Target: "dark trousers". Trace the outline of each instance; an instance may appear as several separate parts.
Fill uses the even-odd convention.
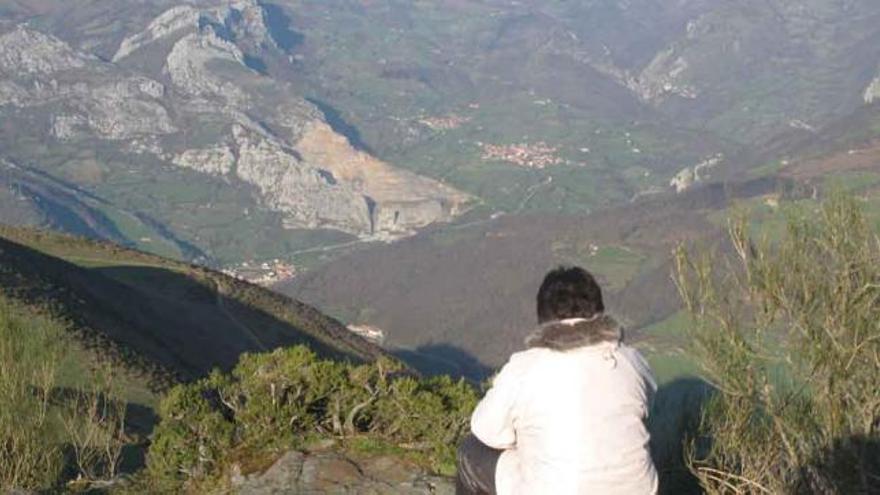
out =
[[[457,454],[457,464],[458,472],[456,480],[456,495],[495,495],[495,473],[498,460],[503,451],[488,447],[470,433],[460,444]]]

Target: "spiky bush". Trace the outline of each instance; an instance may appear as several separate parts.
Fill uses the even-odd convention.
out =
[[[124,423],[126,404],[118,395],[110,373],[101,376],[96,372],[91,375],[91,382],[76,388],[58,387],[58,379],[66,371],[59,363],[65,362],[70,341],[66,324],[34,308],[0,294],[0,493],[12,490],[59,490],[74,477],[79,479],[78,487],[87,488],[94,482],[104,482],[117,476],[122,451],[127,441]],[[80,363],[84,368],[93,363]]]
[[[469,416],[478,401],[475,391],[465,382],[442,378],[423,379],[410,376],[399,362],[387,359],[361,365],[322,359],[305,347],[300,346],[268,353],[244,355],[231,374],[214,373],[207,379],[174,388],[163,401],[160,410],[161,421],[155,432],[148,459],[149,476],[154,487],[168,490],[199,486],[218,481],[234,463],[243,464],[322,439],[334,439],[343,445],[364,439],[412,452],[439,471],[449,471],[454,464],[454,447],[467,429]]]
[[[868,493],[880,485],[880,452],[876,451],[880,435],[880,247],[880,241],[853,199],[834,197],[817,209],[792,210],[782,237],[754,239],[745,214],[730,221],[730,250],[725,254],[692,254],[680,248],[677,258],[677,282],[686,307],[693,319],[692,352],[717,392],[702,414],[701,438],[692,442],[690,467],[708,493]]]
[[[50,413],[51,397],[56,380],[57,366],[62,349],[59,345],[63,330],[51,321],[27,314],[4,298],[0,298],[0,491],[15,489],[39,489],[52,486],[57,480],[63,465],[62,453],[53,433]]]

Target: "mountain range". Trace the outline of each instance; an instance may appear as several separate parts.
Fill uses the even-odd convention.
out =
[[[11,218],[117,240],[153,252],[222,265],[256,258],[293,257],[301,249],[361,239],[398,238],[465,213],[482,218],[497,212],[558,211],[581,213],[694,182],[758,160],[760,149],[780,138],[805,137],[875,100],[880,90],[879,9],[873,1],[750,1],[727,4],[705,1],[480,1],[396,2],[211,0],[122,3],[113,0],[25,2],[6,0],[0,3],[0,115],[4,124],[0,139],[7,196]]]
[[[744,0],[739,2],[635,0],[441,0],[426,2],[391,0],[210,0],[122,2],[118,0],[0,0],[0,220],[7,224],[39,226],[117,243],[151,254],[217,268],[290,263],[297,276],[275,287],[345,322],[381,329],[388,349],[426,368],[479,378],[517,346],[533,320],[529,304],[541,274],[557,263],[584,264],[599,274],[615,310],[644,345],[675,353],[679,343],[654,331],[677,315],[677,300],[669,279],[669,251],[680,242],[717,242],[730,206],[742,204],[758,209],[772,227],[779,201],[807,202],[834,187],[843,187],[874,203],[880,115],[880,4],[870,0]],[[203,372],[207,363],[188,362],[182,369]],[[192,314],[218,312],[210,302]],[[247,348],[244,339],[228,355]]]

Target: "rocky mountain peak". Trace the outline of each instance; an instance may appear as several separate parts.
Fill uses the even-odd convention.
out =
[[[200,32],[209,37],[220,38],[228,43],[237,42],[256,47],[270,47],[275,45],[268,28],[264,9],[254,0],[227,0],[200,7],[189,5],[174,6],[157,17],[142,31],[124,39],[113,58],[114,63],[120,61],[139,50],[158,41],[166,40],[185,32]]]
[[[20,76],[48,75],[58,72],[84,67],[91,57],[74,51],[70,46],[57,38],[40,32],[20,24],[14,30],[0,37],[0,73],[8,74],[13,72]]]
[[[208,62],[217,60],[229,62],[245,70],[244,56],[240,49],[234,44],[220,37],[209,29],[207,32],[189,34],[180,39],[174,46],[166,61],[165,70],[177,87],[192,95],[202,96],[213,95],[242,104],[248,98],[236,85],[219,77],[212,71],[207,68]]]

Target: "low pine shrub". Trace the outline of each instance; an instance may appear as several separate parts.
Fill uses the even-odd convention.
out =
[[[411,453],[439,472],[451,473],[454,469],[455,446],[468,427],[469,417],[477,401],[477,394],[469,384],[446,377],[425,379],[414,377],[397,361],[385,359],[362,365],[321,359],[306,347],[298,346],[269,353],[244,355],[231,374],[214,373],[207,379],[173,388],[160,406],[161,421],[155,432],[148,458],[148,474],[155,486],[168,490],[217,481],[235,461],[241,466],[243,458],[256,459],[323,439],[333,439],[352,446],[384,444]]]

